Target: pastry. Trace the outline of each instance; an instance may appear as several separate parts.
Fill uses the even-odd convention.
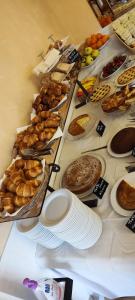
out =
[[[135,128],[133,127],[129,127],[121,130],[112,138],[111,145],[111,149],[114,153],[119,154],[123,154],[128,152],[132,150],[135,145]]]
[[[124,180],[122,180],[119,185],[117,189],[117,194],[116,192],[117,200],[118,202],[121,207],[126,210],[135,210],[135,187],[134,187],[129,184]]]
[[[132,67],[126,70],[119,76],[117,80],[118,84],[123,85],[125,85],[129,83],[133,80],[135,79],[135,66]]]
[[[108,113],[112,112],[116,110],[122,105],[125,103],[126,95],[125,97],[121,91],[119,92],[117,92],[110,96],[106,99],[103,101],[101,105],[104,112],[108,112]]]
[[[81,115],[77,117],[71,122],[69,126],[68,131],[72,136],[76,136],[84,133],[88,125],[90,120],[90,116],[88,114],[84,114],[82,115]]]
[[[92,96],[91,97],[91,101],[95,102],[99,101],[105,97],[110,91],[111,87],[108,85],[104,85],[97,87],[94,91]]]
[[[65,74],[58,72],[52,72],[51,75],[51,79],[55,81],[60,82],[63,80],[64,80],[65,76]]]
[[[62,180],[62,187],[68,189],[74,193],[79,195],[89,191],[92,189],[99,179],[101,175],[102,167],[100,160],[90,155],[85,155],[80,157],[75,160],[70,164],[68,166],[63,175]]]
[[[70,70],[71,69],[71,65],[66,63],[59,63],[56,68],[57,68],[57,70],[67,74]]]

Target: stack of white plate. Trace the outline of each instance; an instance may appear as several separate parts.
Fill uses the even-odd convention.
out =
[[[60,246],[63,242],[63,241],[58,238],[42,225],[38,220],[38,218],[34,218],[32,219],[17,221],[16,224],[17,229],[20,233],[29,238],[35,242],[45,247],[50,249],[54,249]]]
[[[72,193],[66,189],[59,189],[48,196],[44,204],[40,218],[40,222],[49,230],[59,238],[69,243],[73,246],[79,249],[86,249],[92,246],[96,243],[100,236],[102,232],[102,223],[100,218],[94,211],[83,204],[77,197],[77,196]]]

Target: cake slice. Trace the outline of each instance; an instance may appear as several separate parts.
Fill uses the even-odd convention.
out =
[[[126,210],[135,210],[135,187],[134,187],[129,184],[124,180],[122,180],[119,185],[117,189],[117,194],[116,192],[117,200],[118,202],[121,207]]]

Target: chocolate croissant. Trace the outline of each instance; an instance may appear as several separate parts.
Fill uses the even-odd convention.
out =
[[[34,187],[31,183],[27,182],[25,183],[21,183],[17,186],[16,190],[16,194],[21,197],[33,197],[35,194],[37,190],[38,189]]]

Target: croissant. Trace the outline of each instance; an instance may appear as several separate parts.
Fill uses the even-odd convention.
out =
[[[16,194],[21,197],[33,197],[35,194],[37,190],[31,183],[27,182],[25,183],[21,183],[17,186],[16,190]]]
[[[39,138],[41,142],[42,141],[50,140],[53,136],[56,131],[56,129],[54,128],[46,128],[44,131],[39,134]]]
[[[22,169],[23,168],[25,164],[25,160],[21,159],[17,159],[19,160],[16,160],[14,164],[16,169],[20,169],[21,168]]]
[[[38,133],[44,129],[44,122],[40,122],[42,123],[37,123],[35,127],[35,131]]]
[[[26,182],[25,181],[24,173],[22,169],[19,170],[11,174],[10,178],[12,182],[16,185],[17,185],[22,182]]]
[[[7,197],[2,200],[3,208],[4,210],[11,214],[15,212],[15,207],[13,203],[13,198],[12,197],[10,198],[11,197]]]
[[[30,134],[35,132],[35,130],[34,126],[31,126],[27,128],[27,133]]]
[[[36,179],[33,179],[29,180],[29,183],[35,187],[39,187],[41,183],[41,181]]]
[[[4,209],[3,204],[1,198],[0,199],[0,211],[1,213]]]
[[[41,174],[42,172],[42,165],[40,166],[36,166],[35,168],[31,168],[31,169],[25,171],[25,175],[26,179],[29,179],[34,178]]]
[[[39,106],[39,105],[42,101],[42,99],[40,95],[38,95],[35,100],[33,104],[33,108],[35,108],[36,110],[37,106]]]
[[[37,160],[25,160],[24,170],[26,170],[34,168],[38,166],[42,166],[41,162]]]
[[[45,143],[40,141],[38,141],[34,146],[34,147],[36,150],[40,150],[44,149],[45,145]]]
[[[31,121],[33,125],[34,123],[34,125],[42,121],[42,118],[40,116],[35,116]]]
[[[17,171],[15,164],[15,163],[11,165],[5,172],[5,173],[7,176],[11,176],[11,174]]]
[[[27,144],[27,147],[31,147],[32,146],[38,141],[38,137],[37,134],[33,134],[29,135],[25,135],[24,139],[23,137],[23,142]]]
[[[58,121],[60,120],[51,119],[49,119],[41,123],[44,123],[44,127],[47,128],[53,128],[51,127],[57,128],[58,127],[60,122]]]
[[[3,180],[3,185],[6,189],[7,190],[14,193],[16,192],[16,187],[17,187],[10,178],[6,177],[4,181]]]
[[[31,199],[26,197],[24,197],[16,196],[14,199],[14,205],[18,207],[21,207],[30,203]]]
[[[40,118],[40,117],[44,119],[48,119],[50,116],[51,118],[51,116],[53,113],[49,111],[42,111],[38,113],[38,117]]]

